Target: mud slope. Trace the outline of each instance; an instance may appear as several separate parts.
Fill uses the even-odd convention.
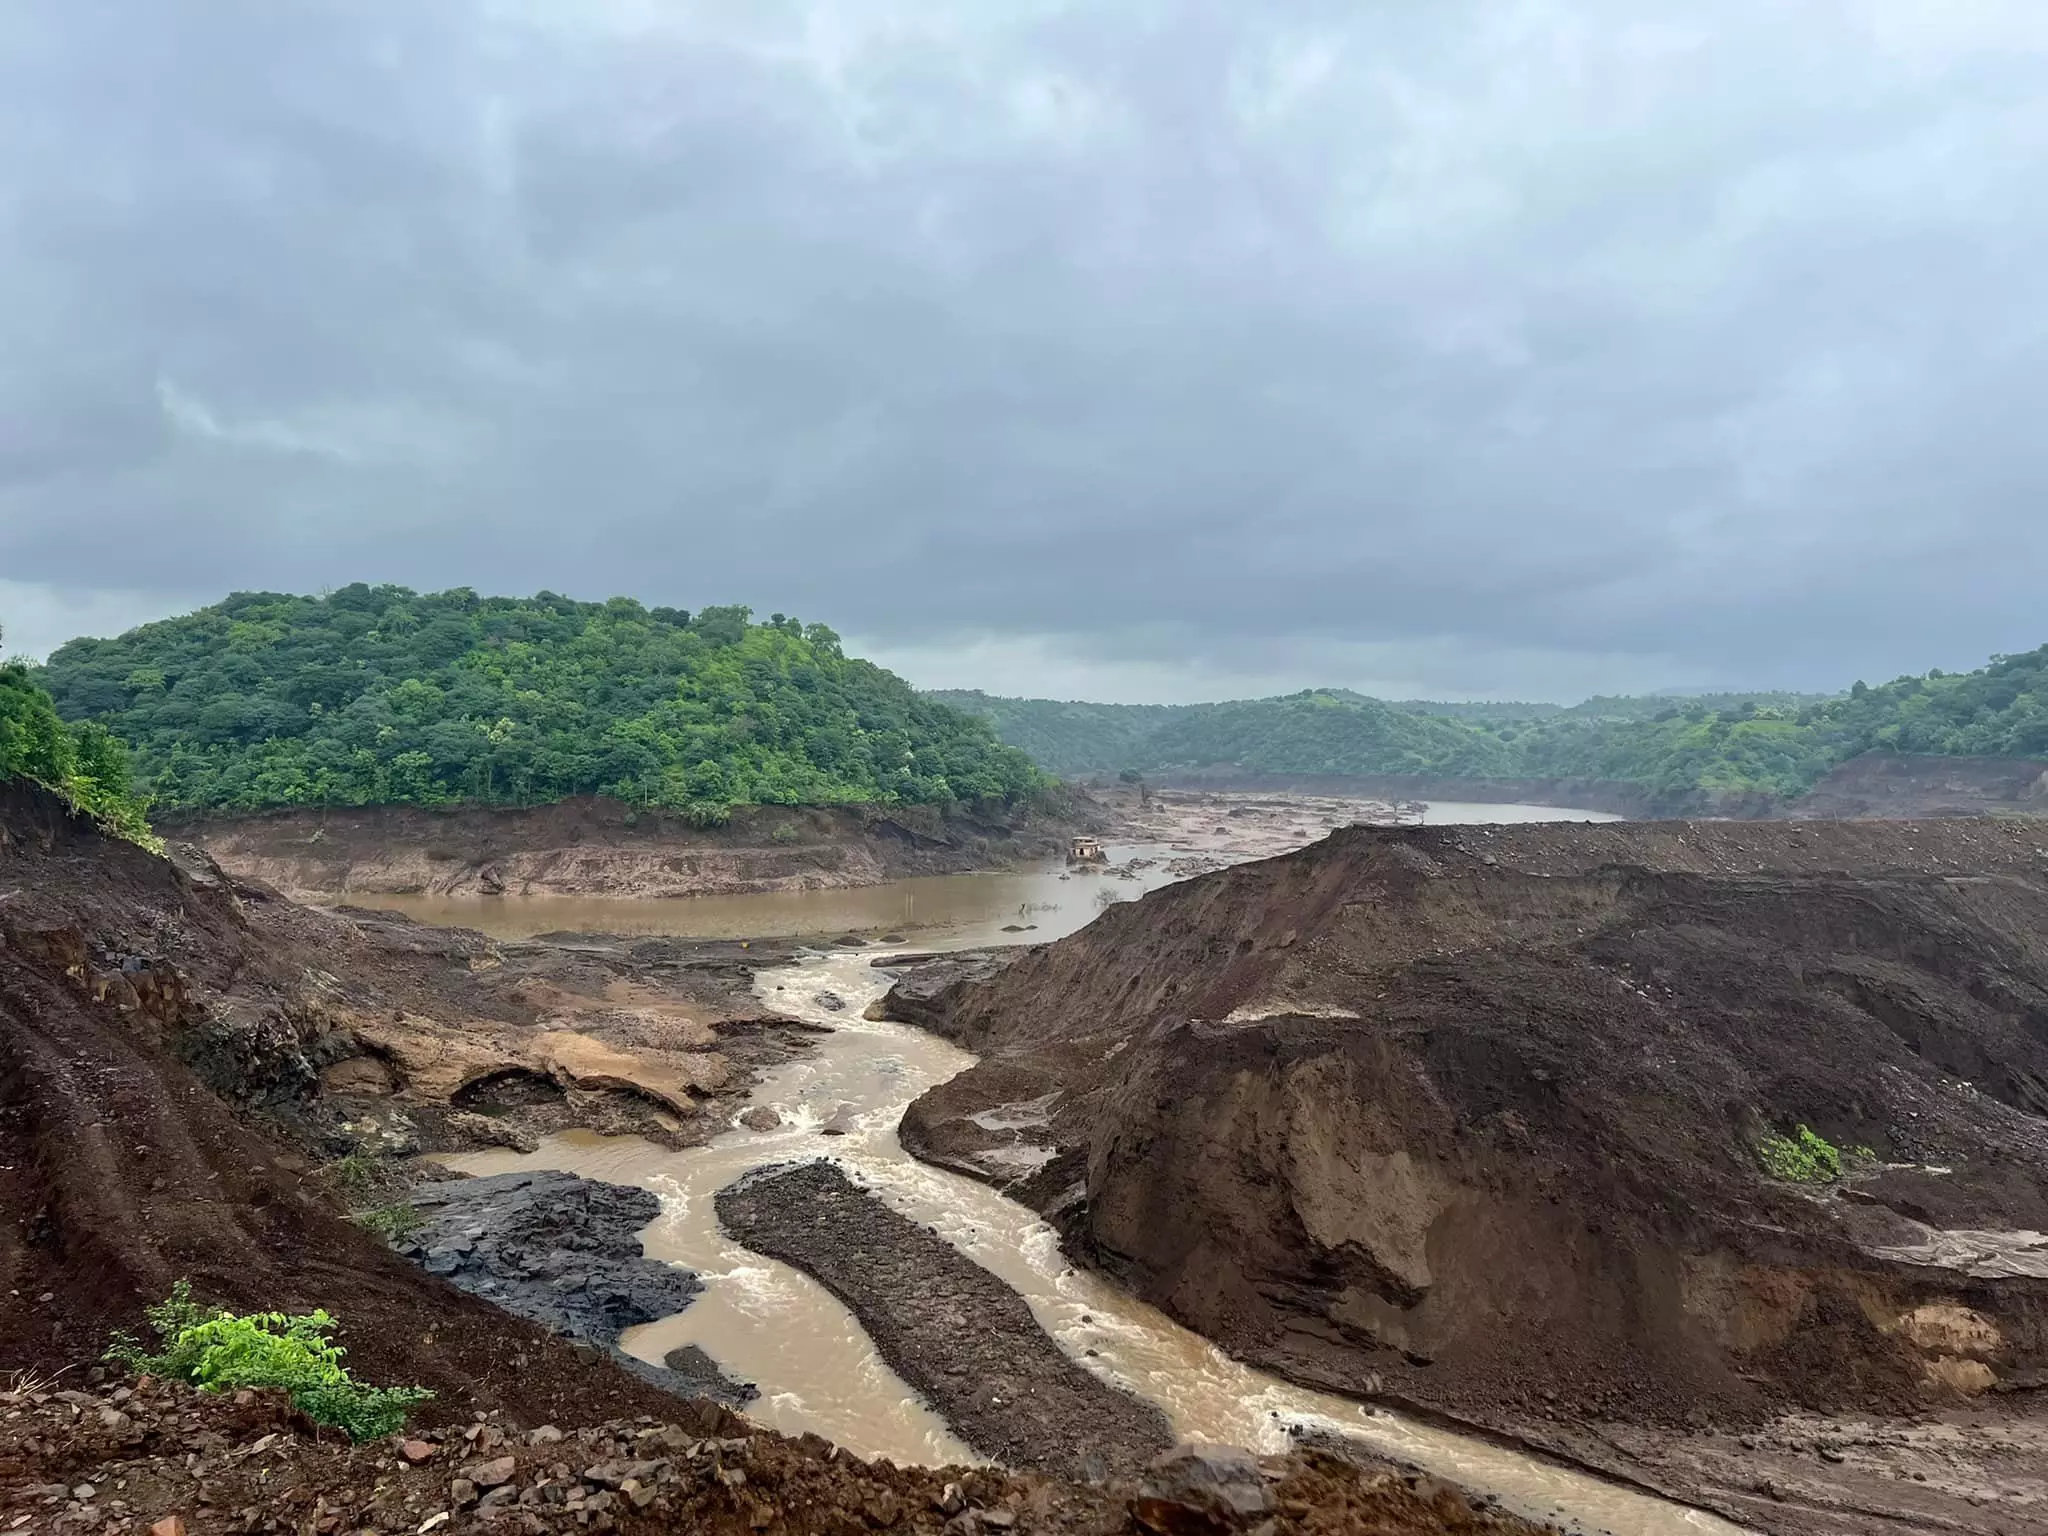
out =
[[[1314,1383],[1402,1397],[1479,1418],[1755,1419],[1797,1405],[1897,1409],[2041,1381],[2048,1359],[2048,1167],[2048,840],[2023,822],[1677,823],[1348,830],[1296,853],[1158,891],[982,980],[962,980],[903,1012],[985,1054],[984,1063],[912,1105],[902,1135],[919,1154],[989,1179],[1015,1175],[1017,1141],[1057,1154],[1020,1192],[1060,1223],[1073,1250],[1236,1353]],[[1871,1153],[1838,1185],[1779,1184],[1763,1175],[1758,1138],[1802,1124]]]
[[[697,828],[680,818],[591,797],[531,808],[460,807],[443,810],[404,806],[289,811],[167,825],[165,835],[195,841],[237,876],[261,880],[300,900],[354,894],[521,895],[656,897],[863,886],[901,877],[979,870],[1056,852],[1093,814],[1079,796],[1053,811],[891,809],[743,807],[725,827]]]
[[[0,786],[0,1200],[0,1370],[80,1371],[106,1347],[109,1328],[139,1324],[141,1308],[186,1276],[201,1294],[249,1309],[326,1307],[342,1319],[351,1361],[369,1380],[421,1382],[443,1394],[428,1415],[466,1417],[475,1406],[589,1421],[621,1414],[676,1410],[676,1399],[608,1367],[585,1367],[560,1341],[420,1272],[321,1201],[306,1181],[310,1161],[237,1114],[213,1087],[241,1088],[244,1106],[315,1067],[328,1048],[297,983],[309,957],[284,931],[254,925],[235,893],[71,819],[50,795],[17,784]]]

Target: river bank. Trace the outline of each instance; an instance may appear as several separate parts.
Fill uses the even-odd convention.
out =
[[[318,901],[374,896],[658,898],[858,887],[909,877],[992,869],[1059,854],[1074,832],[1096,830],[1100,815],[1084,796],[1064,791],[1014,806],[736,807],[724,825],[701,827],[680,816],[591,796],[531,807],[397,805],[307,809],[162,822],[158,830],[169,840],[197,843],[233,875],[266,883],[297,900]]]
[[[1297,1427],[1341,1432],[1390,1464],[1418,1467],[1450,1484],[1497,1497],[1507,1510],[1570,1529],[1626,1536],[1727,1530],[1711,1518],[1511,1447],[1381,1412],[1355,1400],[1298,1386],[1250,1368],[1063,1255],[1055,1228],[993,1187],[912,1158],[895,1133],[904,1104],[974,1065],[974,1058],[930,1033],[864,1016],[888,984],[888,957],[837,949],[763,975],[762,987],[794,1012],[831,1027],[813,1052],[766,1076],[754,1097],[761,1130],[750,1112],[708,1145],[675,1153],[632,1138],[550,1137],[532,1155],[496,1150],[439,1159],[455,1169],[485,1175],[550,1167],[658,1192],[663,1214],[640,1235],[647,1254],[691,1269],[706,1287],[682,1313],[623,1336],[626,1350],[653,1363],[679,1344],[697,1343],[731,1375],[756,1383],[762,1395],[748,1414],[787,1433],[814,1432],[859,1453],[934,1464],[971,1455],[946,1418],[905,1378],[920,1370],[910,1346],[924,1293],[919,1274],[884,1246],[828,1223],[794,1222],[781,1235],[796,1269],[758,1253],[717,1219],[717,1193],[755,1169],[830,1157],[898,1218],[946,1245],[1027,1307],[1032,1321],[1069,1361],[1164,1412],[1175,1437],[1283,1453]],[[899,1319],[872,1336],[851,1308],[805,1270],[834,1274],[840,1287],[863,1294],[871,1315]],[[1032,1105],[990,1119],[1032,1120]],[[844,1006],[830,1011],[815,1000],[827,991]]]

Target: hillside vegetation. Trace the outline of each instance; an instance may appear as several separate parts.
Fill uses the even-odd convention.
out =
[[[26,776],[59,793],[74,806],[130,840],[151,842],[142,800],[133,792],[128,754],[122,744],[102,725],[91,721],[69,726],[60,717],[51,698],[20,662],[0,662],[0,782]]]
[[[1567,708],[1540,705],[1456,706],[1387,703],[1343,690],[1316,690],[1273,699],[1181,706],[1126,706],[994,698],[973,692],[933,695],[989,719],[1000,736],[1055,772],[1077,777],[1132,769],[1153,774],[1219,769],[1266,774],[1609,780],[1640,785],[1671,809],[1707,808],[1737,795],[1799,795],[1838,763],[1871,750],[1957,755],[2048,756],[2048,646],[1963,674],[1930,673],[1873,687],[1858,683],[1845,695],[1723,694],[1691,698],[1600,698]]]
[[[543,803],[590,792],[681,812],[710,825],[735,804],[935,803],[1020,798],[1047,784],[1024,754],[999,742],[987,724],[921,695],[881,667],[844,655],[832,630],[779,615],[757,624],[747,608],[648,609],[628,598],[586,604],[545,592],[527,600],[357,584],[318,598],[254,592],[108,640],[77,639],[53,653],[41,676],[64,719],[103,727],[133,749],[138,781],[158,805],[173,809],[242,811],[304,805]]]

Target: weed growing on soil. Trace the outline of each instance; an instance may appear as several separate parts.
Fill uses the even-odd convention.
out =
[[[1792,1138],[1768,1133],[1758,1144],[1759,1158],[1770,1177],[1790,1182],[1815,1183],[1832,1182],[1840,1178],[1842,1163],[1840,1150],[1802,1123]]]
[[[338,1191],[353,1195],[366,1193],[377,1183],[378,1173],[376,1159],[368,1152],[360,1149],[351,1152],[328,1165],[323,1171]]]
[[[140,1373],[192,1382],[207,1392],[246,1388],[278,1388],[287,1392],[294,1405],[318,1423],[341,1429],[356,1442],[388,1435],[402,1427],[410,1410],[434,1395],[418,1387],[371,1387],[353,1380],[342,1363],[343,1349],[330,1340],[337,1321],[322,1309],[300,1317],[274,1312],[239,1316],[194,1302],[188,1281],[178,1280],[167,1300],[145,1310],[151,1327],[158,1336],[159,1348],[153,1352],[129,1335],[116,1333],[106,1357]]]
[[[352,1219],[394,1246],[401,1244],[416,1235],[424,1223],[422,1214],[409,1202],[401,1200],[353,1212]]]

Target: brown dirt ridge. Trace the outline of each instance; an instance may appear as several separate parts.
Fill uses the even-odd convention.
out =
[[[1305,850],[1159,890],[979,980],[897,991],[886,1010],[985,1052],[982,1064],[916,1101],[902,1127],[913,1151],[997,1183],[1017,1167],[978,1161],[994,1141],[1030,1140],[1053,1156],[1017,1193],[1061,1225],[1070,1250],[1241,1356],[1312,1384],[1412,1401],[1569,1449],[1563,1421],[1758,1424],[1793,1408],[1903,1412],[2030,1391],[2048,1377],[2048,1069],[2048,833],[2027,820],[1637,823],[1344,830]],[[1758,1140],[1806,1123],[1842,1148],[1868,1147],[1837,1184],[1783,1184],[1764,1175]],[[986,1132],[969,1115],[1024,1100],[1045,1103],[1044,1128]]]
[[[1010,1466],[1082,1477],[1134,1472],[1173,1443],[1166,1420],[1157,1408],[1102,1381],[1073,1360],[1044,1332],[1021,1297],[946,1241],[890,1209],[831,1162],[815,1161],[758,1173],[720,1191],[715,1203],[722,1225],[748,1247],[810,1273],[849,1306],[891,1367],[938,1408],[956,1434],[977,1450]]]

